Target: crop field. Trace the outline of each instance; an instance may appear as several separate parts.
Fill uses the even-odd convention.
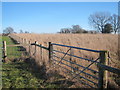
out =
[[[40,44],[41,44],[47,47],[48,46],[48,42],[50,42],[60,44],[73,46],[85,48],[96,50],[105,50],[109,51],[110,55],[110,65],[116,65],[113,67],[117,66],[118,60],[118,35],[106,34],[15,34],[18,36],[27,40],[27,41],[31,41],[31,43],[34,43],[36,41]],[[96,56],[94,54],[87,52],[86,53],[87,57],[93,57],[95,58]],[[59,47],[54,47],[60,50],[64,51],[67,49]],[[78,53],[78,52],[75,51],[73,52],[79,55],[82,51]]]
[[[11,34],[10,36],[12,37],[21,43],[22,42],[20,38],[25,39],[24,43],[23,44],[27,51],[29,52],[29,47],[28,43],[35,43],[36,40],[37,42],[37,43],[42,45],[46,47],[48,47],[48,42],[50,42],[65,45],[73,46],[90,49],[97,50],[105,50],[109,51],[108,57],[109,63],[108,65],[112,67],[119,68],[120,68],[120,63],[118,59],[119,59],[118,54],[118,35],[108,34]],[[48,51],[47,51],[43,49],[41,51],[41,48],[37,47],[36,52],[36,54],[34,56],[35,50],[35,46],[31,46],[30,53],[31,56],[35,58],[35,61],[40,67],[44,62],[48,71],[46,72],[50,72],[52,70],[58,70],[59,72],[59,73],[68,78],[70,78],[68,74],[61,72],[64,71],[61,67],[53,65],[52,66],[52,67],[49,66]],[[72,54],[75,55],[85,58],[92,59],[92,60],[96,60],[99,56],[99,55],[100,54],[91,52],[80,50],[72,49]],[[54,54],[60,57],[64,57],[64,59],[68,60],[72,60],[71,59],[77,64],[79,64],[85,66],[85,67],[89,65],[91,63],[88,61],[84,61],[84,60],[73,57],[71,57],[67,55],[64,56],[64,54],[60,54],[56,52]],[[114,81],[118,84],[116,85],[120,85],[119,80],[119,76],[112,74],[114,73],[109,73],[109,79],[111,82]],[[71,51],[69,51],[69,48],[65,47],[64,48],[59,46],[53,46],[54,51],[55,50],[57,50],[67,53],[65,52],[71,53]],[[79,70],[82,70],[82,68],[72,64],[65,61],[61,61],[64,63],[73,66]],[[96,71],[98,71],[98,68],[96,64],[92,64],[94,65],[90,66],[90,69],[92,69]],[[85,70],[85,72],[86,72],[93,75],[97,77],[99,75],[94,72],[88,71],[90,70]],[[83,74],[80,74],[88,78],[92,81],[94,79],[90,77]],[[69,67],[65,66],[61,64],[60,65],[65,67],[66,69],[73,70]],[[58,58],[54,57],[54,59],[60,61]],[[75,84],[77,85],[73,87],[78,87],[80,84]],[[87,87],[85,86],[81,84],[81,88],[82,87]],[[98,83],[97,82],[97,80],[94,80],[94,82]],[[90,83],[90,85],[94,86],[95,85]],[[54,62],[57,64],[59,63]]]

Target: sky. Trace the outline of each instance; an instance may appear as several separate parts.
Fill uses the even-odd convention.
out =
[[[119,2],[119,0],[2,0],[0,1],[7,2]]]
[[[89,30],[93,30],[93,28],[89,25],[88,21],[88,17],[92,14],[96,12],[109,12],[112,14],[118,14],[118,3],[116,2],[2,2],[2,29],[4,29],[7,27],[11,27],[13,28],[15,32],[19,32],[22,28],[23,31],[28,31],[31,33],[54,33],[59,32],[61,28],[71,28],[72,25],[79,25],[84,29]]]

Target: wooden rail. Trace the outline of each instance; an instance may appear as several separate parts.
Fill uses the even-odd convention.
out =
[[[48,50],[50,49],[46,47],[39,44],[32,43],[31,45],[34,45],[40,47],[44,49]]]
[[[20,46],[24,46],[21,44],[17,44],[15,45],[5,45],[9,47]]]

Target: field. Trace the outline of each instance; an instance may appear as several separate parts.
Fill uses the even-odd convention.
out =
[[[33,43],[36,41],[40,44],[44,46],[48,47],[48,42],[50,42],[60,44],[74,46],[84,48],[98,50],[105,50],[109,51],[109,66],[115,67],[116,68],[120,68],[120,63],[118,59],[118,35],[106,34],[11,34],[13,35],[9,35],[18,41],[21,42],[22,42],[20,38],[26,39],[25,40],[25,42],[23,44],[26,46],[24,46],[28,52],[29,50],[27,49],[29,49],[28,45],[27,45],[24,44],[28,44],[29,40],[32,44]],[[37,47],[37,52],[35,56],[33,55],[34,53],[35,48],[33,45],[31,48],[31,56],[32,56],[36,59],[36,63],[40,66],[44,63],[45,63],[46,67],[49,68],[48,57],[48,51],[44,50],[42,50],[42,54],[39,52],[41,52],[40,48]],[[95,60],[97,59],[99,55],[95,53],[88,52],[80,50],[72,50],[73,54],[79,56],[90,59]],[[72,59],[75,63],[80,64],[84,66],[88,66],[90,63],[91,62],[84,61],[80,59],[81,60],[75,59],[77,58],[72,58]],[[54,46],[53,48],[60,51],[67,52],[69,48],[65,48],[57,46]],[[115,79],[119,79],[115,77],[112,76],[114,75],[110,73],[109,75],[109,79],[115,81],[117,81],[116,83],[118,84],[120,83]],[[62,72],[63,71],[60,67],[56,67],[56,65],[54,69],[56,69],[60,71],[59,72],[63,75],[66,76],[69,76]],[[94,70],[98,71],[96,64],[93,64],[90,68]],[[90,74],[95,74],[93,75],[97,76],[97,74],[86,70],[85,72],[89,73]],[[56,53],[59,57],[63,57],[64,55]],[[69,59],[70,61],[71,57],[70,56],[66,56],[65,59]],[[83,69],[82,68],[74,66],[75,67],[79,70]],[[93,79],[84,75],[86,77],[92,80],[94,80]],[[68,64],[70,63],[66,63],[68,62],[63,61],[64,63]],[[52,70],[53,70],[53,68],[50,68],[52,69],[47,72],[50,72]],[[65,68],[69,69],[71,68],[67,67]],[[55,59],[59,60],[56,58],[55,58]],[[62,64],[61,66],[63,66]],[[68,78],[70,77],[66,77]],[[97,82],[96,80],[95,82]]]
[[[44,46],[48,46],[48,42],[50,42],[60,44],[73,46],[85,48],[97,50],[107,50],[109,51],[111,60],[110,61],[110,65],[116,64],[117,66],[118,60],[118,35],[106,34],[15,34],[18,36],[22,38],[27,39],[28,42],[30,40],[33,44],[36,41],[38,41],[38,43],[43,45]],[[90,53],[88,53],[86,54],[89,56],[92,56],[88,54]],[[95,57],[94,55],[93,57]]]

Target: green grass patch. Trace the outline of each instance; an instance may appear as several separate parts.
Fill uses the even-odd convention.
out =
[[[6,44],[9,45],[14,45],[15,43],[7,36],[2,36],[2,41],[6,41]]]
[[[3,64],[2,81],[3,79],[3,88],[41,88],[42,86],[41,84],[44,80],[36,78],[35,76],[31,74],[30,67],[30,65],[23,62],[9,62],[11,63],[7,63]]]
[[[18,57],[22,56],[23,51],[21,50],[22,48],[18,46],[7,46],[7,58],[9,59],[20,58]],[[6,41],[6,44],[9,45],[16,45],[12,39],[7,36],[2,36],[2,41]],[[25,52],[25,51],[24,50],[24,52]]]
[[[22,61],[18,62],[14,62],[4,63],[2,69],[3,67],[2,72],[2,78],[3,88],[59,88],[60,86],[55,84],[47,83],[43,82],[45,81],[40,74],[40,73],[37,72],[32,69],[30,64],[26,63]]]
[[[45,82],[46,80],[44,77],[43,79],[44,75],[37,71],[32,67],[31,68],[31,64],[30,63],[26,63],[24,62],[25,58],[24,59],[24,60],[14,62],[8,61],[10,62],[3,63],[2,68],[2,88],[59,88],[60,86],[58,85]],[[20,50],[24,48],[20,47],[15,47],[17,46],[11,47],[7,46],[7,57],[8,59],[12,59],[15,60],[17,58],[21,57],[22,53],[26,50]],[[15,44],[9,37],[5,36],[3,36],[2,39],[2,41],[6,41],[7,43],[7,45],[15,45]]]

